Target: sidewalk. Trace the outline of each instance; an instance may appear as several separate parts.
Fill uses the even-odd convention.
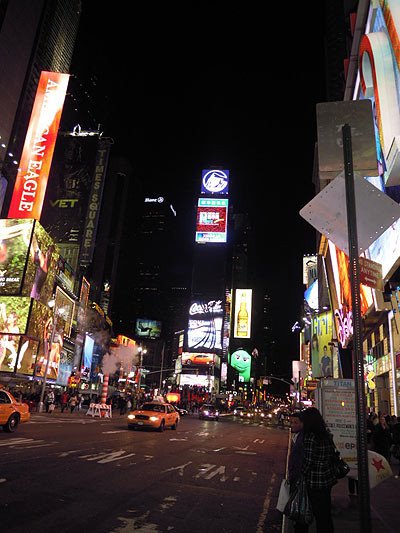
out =
[[[370,490],[370,520],[372,533],[398,533],[400,530],[400,476],[397,480],[394,476],[385,480],[374,488]],[[360,512],[358,506],[357,497],[353,496],[350,498],[348,494],[348,480],[345,478],[340,480],[332,489],[332,511],[335,533],[363,533],[360,528]],[[282,527],[282,533],[293,533],[293,522],[284,517]],[[399,470],[399,465],[397,459],[392,459],[391,464],[393,473],[397,474]],[[316,533],[315,523],[309,527],[309,533]]]

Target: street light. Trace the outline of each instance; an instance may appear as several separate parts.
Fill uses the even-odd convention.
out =
[[[147,352],[147,349],[146,349],[139,345],[138,350],[140,356],[139,373],[138,391],[138,395],[140,395],[141,385],[142,374],[143,360],[143,354],[144,356]]]
[[[54,299],[47,303],[49,307],[54,309],[52,322],[53,322],[51,331],[50,340],[46,339],[46,334],[44,331],[44,353],[47,357],[46,358],[46,362],[39,404],[39,413],[43,412],[44,406],[44,396],[46,387],[47,377],[49,367],[52,348],[54,342],[55,336],[57,329],[57,322],[58,316],[63,314],[66,310],[63,308],[59,308],[56,304],[56,300]]]

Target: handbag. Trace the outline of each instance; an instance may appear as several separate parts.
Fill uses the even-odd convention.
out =
[[[299,524],[310,525],[313,520],[313,515],[310,498],[309,497],[306,482],[303,476],[301,476],[295,486],[284,509],[284,514],[290,519]]]
[[[350,471],[350,466],[345,462],[341,456],[339,451],[335,449],[333,459],[333,466],[335,475],[337,479],[341,479],[345,477]]]
[[[285,507],[289,499],[290,493],[290,487],[289,483],[287,479],[283,478],[281,482],[279,494],[278,499],[276,506],[276,509],[283,513],[285,509]]]

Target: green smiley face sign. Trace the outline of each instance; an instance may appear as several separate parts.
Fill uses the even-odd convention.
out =
[[[243,379],[246,382],[250,381],[251,361],[251,355],[244,350],[240,349],[232,353],[230,362],[231,366],[237,370],[239,374]]]

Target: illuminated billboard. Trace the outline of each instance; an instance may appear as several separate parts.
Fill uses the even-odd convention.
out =
[[[31,302],[30,298],[18,297],[0,297],[0,371],[7,372],[13,372],[17,363],[21,335],[26,333]]]
[[[203,366],[212,365],[214,364],[214,359],[215,355],[211,353],[198,353],[182,352],[182,365],[189,366],[195,366],[199,365]]]
[[[227,243],[227,237],[228,200],[229,199],[212,198],[200,198],[198,201],[196,225],[195,243]]]
[[[25,336],[21,336],[20,341],[20,346],[18,354],[18,359],[16,371],[18,374],[33,375],[38,352],[39,344],[38,340],[31,339]]]
[[[332,341],[334,337],[334,331],[333,316],[331,311],[321,313],[312,317],[311,331],[312,335],[311,342],[311,353],[312,375],[313,378],[325,377],[333,377],[335,353],[334,343]]]
[[[209,194],[228,195],[229,189],[229,170],[205,169],[207,170],[202,170],[201,194]]]
[[[251,375],[251,366],[252,358],[249,353],[242,349],[237,349],[230,357],[230,364],[238,373],[239,382],[249,382]]]
[[[333,278],[333,283],[330,283],[331,297],[334,304],[334,311],[337,333],[340,344],[345,348],[353,333],[353,318],[351,288],[350,275],[350,261],[348,256],[341,250],[334,245],[332,241],[328,241],[329,245],[329,256],[331,263],[331,270]],[[360,297],[361,315],[364,316],[373,303],[373,296],[372,289],[366,285],[360,284]]]
[[[137,318],[135,326],[135,336],[141,338],[153,339],[157,339],[161,337],[161,332],[162,322],[155,320],[151,320],[143,318]]]
[[[204,352],[209,352],[221,354],[222,348],[222,339],[223,317],[224,308],[222,300],[214,300],[204,301],[196,300],[191,303],[189,311],[189,319],[187,337],[187,351],[199,353]]]
[[[59,127],[60,120],[69,79],[69,74],[42,71],[40,78],[22,153],[8,215],[8,218],[26,219],[27,218],[40,219],[42,207]]]
[[[34,231],[32,237],[24,280],[22,294],[40,301],[46,305],[52,297],[59,256],[58,250],[53,240],[38,221],[34,221]]]
[[[39,340],[39,348],[35,368],[35,376],[44,377],[46,365],[48,367],[47,374],[47,378],[56,380],[58,377],[59,368],[63,346],[64,335],[71,336],[72,321],[75,313],[75,302],[59,287],[57,287],[55,298],[54,311],[39,301],[33,301],[31,316],[29,321],[28,330],[28,335]],[[51,340],[53,329],[53,316],[56,320],[52,342]]]
[[[34,220],[0,219],[0,295],[20,295],[22,287],[23,279],[27,260],[29,243],[30,243]]]
[[[179,374],[178,379],[181,386],[187,385],[192,386],[202,387],[208,390],[210,390],[213,388],[215,380],[214,376],[210,375],[206,375],[198,374],[200,375],[192,374]]]
[[[235,302],[234,325],[234,338],[250,338],[251,336],[252,301],[252,289],[235,289]]]
[[[86,379],[90,379],[90,375],[93,355],[94,343],[94,339],[90,335],[86,334],[85,339],[83,350],[83,355],[81,369],[81,374],[82,378]]]

